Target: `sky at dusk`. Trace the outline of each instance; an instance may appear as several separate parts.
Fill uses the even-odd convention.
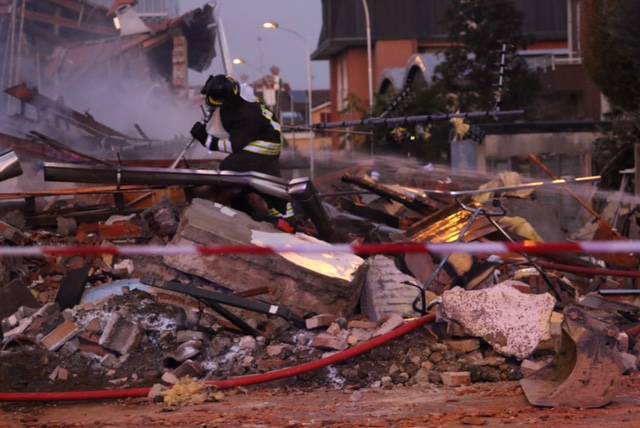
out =
[[[276,21],[283,27],[287,27],[300,33],[307,39],[311,53],[316,48],[322,24],[321,7],[321,0],[217,0],[229,46],[231,58],[241,57],[249,64],[234,66],[235,76],[245,73],[249,75],[251,82],[267,72],[271,65],[279,65],[282,76],[295,89],[307,89],[304,47],[301,40],[292,35],[282,31],[261,29],[264,21]],[[329,67],[327,61],[313,61],[313,88],[318,89],[329,89]],[[181,13],[207,3],[205,0],[180,0]],[[217,48],[218,55],[207,74],[223,73],[220,53]],[[190,76],[191,84],[203,83],[206,77],[195,73]],[[257,72],[262,64],[263,73]]]

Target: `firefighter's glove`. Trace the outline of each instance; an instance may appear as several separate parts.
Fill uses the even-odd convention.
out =
[[[198,141],[202,144],[205,145],[207,140],[208,135],[206,125],[201,122],[196,122],[193,126],[191,130],[191,134],[194,139]]]

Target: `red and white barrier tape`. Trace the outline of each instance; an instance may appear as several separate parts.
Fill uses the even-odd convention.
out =
[[[186,245],[176,245],[158,246],[154,245],[96,246],[0,246],[0,256],[18,256],[33,257],[56,256],[82,256],[106,254],[124,256],[150,256],[193,255],[197,256],[228,255],[269,255],[285,253],[314,254],[328,253],[365,255],[382,254],[429,253],[444,254],[460,253],[479,254],[491,254],[524,253],[534,255],[558,253],[610,254],[615,253],[640,253],[640,241],[588,241],[584,242],[514,243],[497,242],[430,244],[398,243],[352,245],[346,244],[326,245],[310,244],[268,247],[249,245],[198,246]]]

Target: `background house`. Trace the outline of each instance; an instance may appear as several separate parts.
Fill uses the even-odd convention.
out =
[[[585,0],[512,0],[523,15],[523,29],[533,42],[521,53],[532,67],[538,69],[542,86],[540,104],[545,103],[544,113],[546,120],[562,114],[563,118],[599,120],[608,107],[596,85],[589,79],[582,63],[582,48],[588,35]],[[443,23],[445,12],[450,3],[446,0],[368,0],[371,13],[373,46],[373,73],[374,87],[379,94],[391,89],[400,90],[416,78],[423,79],[428,83],[440,58],[437,52],[450,46]],[[313,59],[330,61],[331,84],[332,120],[344,120],[363,115],[356,109],[351,109],[349,103],[355,98],[368,105],[366,32],[363,8],[360,0],[323,0],[323,27]]]

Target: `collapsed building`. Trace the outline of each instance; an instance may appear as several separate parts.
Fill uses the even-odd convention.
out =
[[[34,174],[48,186],[0,192],[0,239],[2,243],[0,305],[2,344],[0,352],[0,397],[5,401],[34,399],[32,392],[89,390],[83,398],[146,396],[179,405],[172,391],[196,379],[195,391],[186,402],[207,401],[206,387],[225,388],[297,375],[297,381],[310,386],[392,388],[398,385],[431,384],[458,387],[478,382],[518,381],[533,406],[600,407],[612,401],[624,374],[638,370],[640,311],[635,293],[640,261],[634,253],[576,254],[568,250],[549,252],[526,251],[549,241],[569,239],[568,230],[546,227],[537,209],[546,202],[543,189],[565,192],[584,209],[580,238],[626,243],[638,230],[617,230],[621,215],[634,224],[633,210],[621,210],[623,194],[610,195],[610,210],[594,211],[590,198],[597,175],[531,181],[512,171],[491,176],[459,174],[447,169],[381,159],[344,165],[334,163],[316,181],[195,168],[194,161],[180,158],[169,168],[170,150],[165,159],[141,159],[136,155],[148,147],[161,154],[164,142],[151,138],[139,124],[130,123],[135,135],[65,103],[61,87],[84,78],[121,81],[128,74],[157,77],[180,88],[186,67],[203,70],[216,52],[187,48],[202,43],[213,46],[212,11],[208,6],[160,23],[142,22],[149,31],[126,35],[118,34],[108,10],[82,1],[46,1],[7,4],[0,9],[18,31],[19,48],[10,47],[6,93],[12,101],[0,135],[0,145],[11,150],[0,157],[2,185]],[[257,193],[292,202],[298,221],[296,234],[259,219],[233,203],[237,191]],[[22,67],[38,67],[36,83],[21,81]],[[17,66],[25,48],[39,52],[34,63]],[[460,244],[454,252],[427,251],[430,245]],[[475,245],[488,245],[486,252],[469,250]],[[545,165],[533,155],[530,160],[540,168]],[[32,170],[22,160],[36,161]]]
[[[176,405],[171,391],[197,379],[195,401],[208,399],[207,386],[221,388],[283,377],[290,366],[301,367],[299,382],[309,385],[337,387],[384,387],[430,383],[454,386],[518,379],[530,403],[540,406],[600,407],[613,399],[623,374],[637,370],[639,350],[636,339],[640,315],[634,296],[610,298],[606,292],[633,292],[639,261],[634,254],[611,254],[580,256],[566,252],[531,254],[519,249],[545,241],[528,220],[531,208],[521,218],[504,210],[512,200],[536,204],[542,188],[561,185],[587,186],[599,176],[529,183],[516,173],[503,173],[487,184],[478,176],[458,176],[445,169],[418,170],[412,163],[398,169],[398,163],[356,164],[322,178],[313,183],[307,179],[283,180],[261,174],[112,164],[60,145],[50,145],[59,161],[43,163],[46,182],[72,182],[92,187],[0,194],[2,200],[25,200],[22,209],[3,208],[2,237],[5,248],[43,247],[43,257],[3,256],[1,380],[11,398],[22,399],[27,390],[122,389],[122,397],[143,394]],[[233,193],[240,188],[292,201],[300,222],[297,233],[285,232],[233,207]],[[524,244],[505,253],[456,252],[449,254],[391,250],[400,246],[456,243],[511,242]],[[586,239],[627,239],[611,227],[609,213],[596,213],[598,225]],[[371,252],[333,252],[331,245],[342,243],[390,245]],[[118,249],[131,244],[147,246],[139,253],[123,253]],[[238,250],[265,247],[283,248],[277,254]],[[304,375],[303,367],[333,365],[330,369]],[[371,339],[381,347],[356,359],[349,358],[370,349]],[[210,248],[196,258],[184,248]],[[217,253],[214,248],[236,248],[233,254]],[[411,335],[389,343],[403,329]],[[434,319],[438,321],[426,329],[415,330]],[[321,248],[315,252],[300,251],[311,246]],[[418,318],[403,327],[406,318]],[[586,211],[587,224],[594,213]]]

